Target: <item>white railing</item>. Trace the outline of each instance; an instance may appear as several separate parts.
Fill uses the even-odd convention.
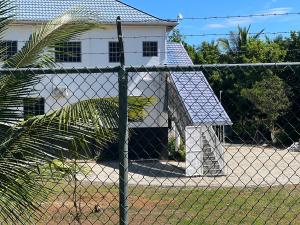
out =
[[[215,125],[217,126],[213,126],[213,128],[215,132],[221,143],[225,144],[225,126],[223,125]]]
[[[209,143],[209,144],[220,167],[220,168],[224,174],[225,171],[225,161],[224,156],[225,150],[215,131],[212,126],[205,126],[205,129],[203,129],[203,133]]]

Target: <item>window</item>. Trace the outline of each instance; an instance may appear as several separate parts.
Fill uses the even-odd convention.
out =
[[[120,52],[119,43],[117,42],[109,42],[109,62],[112,63],[120,62]]]
[[[26,98],[23,100],[24,112],[24,118],[27,119],[33,116],[42,115],[45,113],[45,99],[43,98]]]
[[[1,41],[0,44],[0,48],[4,50],[1,55],[1,59],[6,60],[13,56],[13,55],[17,53],[18,48],[17,47],[17,41]]]
[[[55,48],[55,58],[56,62],[81,62],[81,42],[66,42],[64,43],[58,44]]]
[[[158,56],[158,42],[143,42],[143,56],[145,57],[149,57]]]

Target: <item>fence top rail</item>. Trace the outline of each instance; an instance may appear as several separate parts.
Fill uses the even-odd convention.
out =
[[[115,73],[119,71],[120,67],[118,66],[116,67],[106,67],[82,68],[62,68],[64,67],[50,69],[48,68],[22,68],[14,69],[16,68],[9,69],[3,68],[5,69],[0,69],[0,75],[5,74],[86,74],[105,73]]]
[[[191,65],[171,65],[149,66],[125,66],[125,70],[128,72],[177,72],[202,71],[206,69],[223,68],[249,67],[273,67],[278,68],[292,66],[300,66],[300,62],[283,62],[279,63],[258,63],[236,64],[213,64]],[[21,68],[17,69],[13,68],[12,69],[0,68],[0,75],[5,74],[33,74],[31,73],[38,74],[83,74],[106,73],[116,73],[121,69],[120,65],[115,67],[105,67],[83,68],[55,68],[51,69],[47,68]]]
[[[134,66],[127,66],[126,69],[127,72],[179,72],[198,71],[202,71],[206,69],[223,68],[247,67],[272,67],[279,68],[291,66],[300,66],[300,62],[284,62],[280,63],[261,63],[233,64],[213,64],[191,65],[176,65],[154,66],[142,66],[138,67]]]

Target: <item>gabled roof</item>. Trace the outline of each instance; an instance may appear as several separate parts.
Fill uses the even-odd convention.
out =
[[[232,123],[229,117],[213,91],[203,73],[195,71],[196,72],[172,72],[171,77],[178,92],[181,98],[185,108],[189,114],[193,124],[192,125],[210,124],[217,125],[231,125]],[[169,42],[168,44],[167,42],[168,62],[169,65],[176,65],[181,66],[193,65],[193,64],[184,47],[181,43],[177,43]]]
[[[163,20],[119,1],[117,0],[16,0],[12,2],[15,6],[15,18],[17,21],[38,22],[43,22],[48,21],[56,17],[69,10],[77,8],[81,8],[85,10],[90,11],[96,14],[100,23],[115,23],[117,16],[120,16],[122,21],[125,23],[144,23],[174,25],[178,24],[174,21]]]

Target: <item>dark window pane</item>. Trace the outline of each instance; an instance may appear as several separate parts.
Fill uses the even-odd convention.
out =
[[[145,57],[149,57],[158,56],[158,43],[156,42],[143,42],[143,56]]]
[[[2,51],[1,55],[1,59],[4,60],[6,60],[13,56],[13,55],[17,53],[18,50],[17,45],[17,41],[1,41],[0,43],[1,53]]]
[[[24,118],[27,119],[33,116],[42,115],[45,113],[45,99],[43,98],[26,98],[23,100],[24,110]]]
[[[113,63],[118,62],[120,62],[120,52],[119,43],[117,42],[109,42],[109,62]]]
[[[66,42],[64,43],[58,44],[55,48],[55,58],[56,62],[81,62],[81,42]]]

